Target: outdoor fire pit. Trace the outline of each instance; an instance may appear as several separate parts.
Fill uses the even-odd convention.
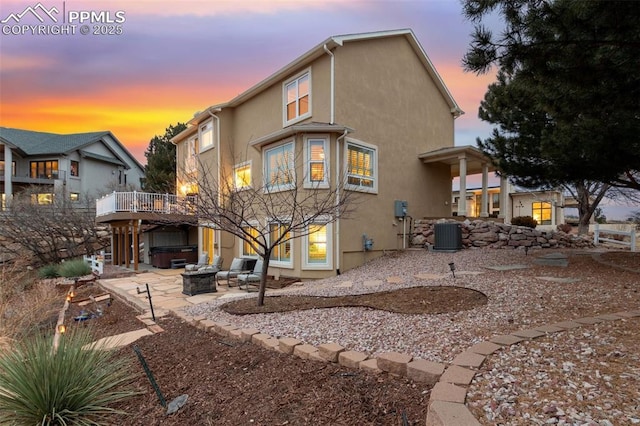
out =
[[[198,294],[212,292],[217,292],[215,281],[215,276],[218,270],[205,270],[207,269],[190,272],[186,272],[181,274],[183,278],[183,294],[192,296]]]

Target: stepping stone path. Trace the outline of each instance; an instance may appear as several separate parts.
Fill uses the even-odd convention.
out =
[[[514,264],[510,265],[489,266],[485,266],[486,269],[489,269],[497,271],[507,271],[524,269],[528,269],[530,267],[529,266],[521,264]]]
[[[565,254],[559,253],[551,253],[546,255],[538,257],[534,261],[536,264],[544,266],[551,266],[568,267],[568,258]]]

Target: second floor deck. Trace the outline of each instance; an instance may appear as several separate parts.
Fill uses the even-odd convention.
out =
[[[170,215],[174,216],[175,220],[185,221],[185,218],[191,217],[194,219],[188,221],[195,221],[195,216],[196,196],[180,196],[172,194],[163,194],[139,192],[135,191],[131,192],[115,192],[115,191],[96,200],[96,220],[99,222],[109,222],[115,220],[138,219],[165,221],[171,221]]]

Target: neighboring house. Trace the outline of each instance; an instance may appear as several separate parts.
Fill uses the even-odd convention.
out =
[[[64,193],[73,201],[79,200],[80,194],[87,194],[95,197],[106,192],[123,188],[138,188],[144,175],[143,167],[110,131],[70,134],[56,134],[0,127],[0,176],[3,210],[8,195],[17,193],[30,186],[37,185],[42,191],[37,197],[37,203],[50,203],[54,193]]]
[[[564,207],[575,207],[573,206],[565,206],[566,199],[561,190],[536,191],[514,188],[509,185],[510,190],[508,192],[508,201],[506,209],[503,213],[500,187],[494,187],[488,188],[488,203],[487,210],[490,217],[503,217],[508,223],[513,217],[524,216],[531,216],[541,225],[556,225],[564,223]],[[482,205],[481,194],[481,189],[467,189],[466,194],[467,217],[479,217]],[[459,191],[452,191],[452,211],[454,216],[461,215],[458,209],[460,198]]]
[[[454,120],[462,113],[411,30],[399,30],[330,37],[272,75],[228,102],[210,107],[195,114],[187,129],[173,139],[177,147],[178,193],[185,196],[197,194],[202,164],[212,174],[232,174],[240,189],[252,182],[262,182],[265,174],[271,179],[285,163],[316,183],[333,188],[340,177],[347,174],[346,190],[359,192],[361,196],[354,214],[333,224],[320,225],[315,237],[323,241],[318,245],[311,237],[295,239],[279,248],[278,257],[271,259],[269,274],[307,278],[317,278],[335,274],[357,266],[387,250],[403,248],[403,222],[395,215],[396,200],[406,202],[407,216],[450,216],[452,167],[447,163],[429,160],[426,153],[454,146]],[[234,257],[255,256],[247,245],[231,235],[202,226],[199,231],[200,251],[220,253],[227,263]],[[370,250],[364,250],[365,237],[374,241]],[[458,152],[446,157],[458,161]]]

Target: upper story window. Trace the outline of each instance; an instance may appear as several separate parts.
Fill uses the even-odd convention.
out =
[[[5,167],[5,162],[4,160],[0,160],[0,176],[4,177]],[[12,161],[12,168],[11,175],[15,177],[16,175],[16,162],[14,161]]]
[[[312,71],[308,70],[288,81],[284,85],[284,114],[285,118],[284,123],[286,125],[305,118],[311,115],[311,91],[310,84]]]
[[[194,136],[187,140],[185,147],[186,149],[184,167],[185,173],[189,174],[195,172],[197,169],[197,150],[198,138]]]
[[[319,137],[315,136],[305,138],[305,150],[304,154],[305,158],[304,171],[305,180],[304,185],[307,188],[327,188],[329,185],[329,148],[328,137]]]
[[[369,192],[377,192],[377,148],[373,146],[359,142],[347,141],[346,146],[347,176],[346,188],[348,189]]]
[[[234,189],[239,190],[245,189],[251,187],[252,182],[251,179],[251,160],[237,165],[234,168]]]
[[[51,160],[49,161],[34,161],[30,162],[30,178],[49,179],[58,179],[59,174],[58,169],[58,160]]]
[[[291,189],[295,185],[294,142],[289,142],[266,150],[264,156],[264,171],[266,189],[270,191],[275,191]]]
[[[79,163],[80,162],[71,160],[70,163],[70,176],[79,177]]]
[[[203,124],[199,126],[200,149],[200,153],[214,146],[214,137],[213,120]]]

